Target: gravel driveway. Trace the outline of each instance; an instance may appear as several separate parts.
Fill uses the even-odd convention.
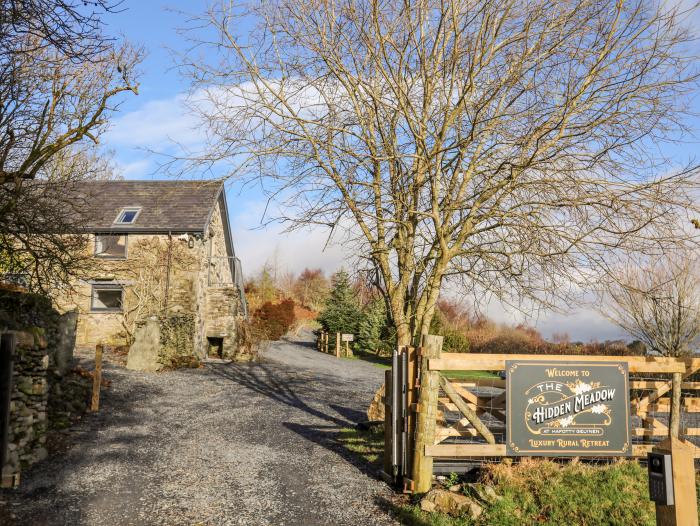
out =
[[[133,372],[107,364],[104,376],[113,381],[110,391],[104,392],[101,413],[87,416],[73,431],[73,446],[63,454],[51,458],[22,473],[21,489],[0,493],[0,523],[20,526],[65,525],[351,525],[355,526],[398,524],[386,510],[391,492],[362,461],[346,453],[335,439],[336,431],[365,418],[363,412],[383,377],[383,370],[361,361],[340,360],[314,351],[307,343],[277,342],[266,351],[261,364],[208,363],[201,369],[151,374]]]

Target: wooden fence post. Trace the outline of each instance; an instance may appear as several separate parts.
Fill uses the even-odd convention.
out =
[[[392,444],[392,408],[391,404],[392,382],[392,373],[391,369],[385,370],[384,397],[384,446],[383,469],[385,474],[393,478],[392,449],[393,445]]]
[[[681,402],[681,395],[682,373],[673,373],[672,380],[671,406],[670,411],[669,436],[673,438],[679,438]]]
[[[341,357],[340,356],[341,337],[341,333],[337,331],[336,336],[336,344],[335,353],[337,358]]]
[[[413,480],[413,493],[425,493],[430,490],[432,482],[433,458],[425,455],[425,447],[434,445],[437,413],[437,404],[439,392],[439,371],[428,371],[428,359],[433,358],[439,358],[443,343],[443,336],[424,335],[422,339],[422,346],[420,360],[421,364],[417,424],[415,435],[415,443],[412,474]]]
[[[93,386],[91,404],[91,411],[95,412],[99,410],[100,395],[100,391],[102,375],[102,368],[103,346],[102,344],[97,344],[95,354],[95,368],[93,378]]]
[[[652,449],[658,452],[671,454],[674,500],[675,504],[670,506],[656,504],[656,523],[660,526],[698,526],[698,518],[694,461],[695,446],[687,441],[669,437],[665,439]]]

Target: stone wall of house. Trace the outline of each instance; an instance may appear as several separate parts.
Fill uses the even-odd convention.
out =
[[[192,315],[192,338],[193,353],[201,358],[207,355],[207,336],[226,338],[227,352],[232,352],[235,344],[235,328],[239,299],[234,300],[233,294],[238,295],[238,291],[233,285],[225,238],[224,225],[221,206],[218,202],[213,212],[210,224],[204,236],[173,235],[172,239],[167,300],[160,309],[145,309],[139,306],[145,294],[143,288],[147,284],[164,295],[167,270],[166,248],[171,241],[168,235],[146,235],[130,234],[127,238],[127,258],[119,260],[92,258],[94,267],[90,272],[91,280],[97,282],[118,281],[125,289],[123,312],[91,312],[91,284],[87,282],[77,283],[71,295],[55,299],[62,309],[77,309],[79,315],[76,346],[93,348],[99,342],[113,346],[127,346],[133,343],[137,320],[143,320],[152,315],[162,316],[164,307],[166,316],[179,315]],[[222,292],[225,287],[230,292]]]
[[[50,424],[58,428],[61,421],[70,422],[71,416],[85,410],[89,386],[71,373],[73,344],[75,339],[75,313],[60,314],[52,308],[50,300],[41,296],[13,291],[0,290],[0,332],[11,332],[15,334],[16,346],[13,362],[13,377],[11,397],[8,455],[5,465],[1,466],[3,487],[17,484],[19,471],[45,458],[48,454],[46,447],[47,432]]]
[[[166,288],[168,235],[131,235],[127,236],[127,258],[115,260],[94,258],[90,278],[96,282],[118,281],[123,284],[125,291],[123,312],[92,312],[91,307],[91,283],[83,282],[74,284],[74,292],[54,299],[61,310],[77,309],[79,315],[76,346],[93,348],[98,343],[116,346],[129,346],[137,320],[148,316],[151,305],[142,305],[146,290],[149,286],[170,313],[193,313],[198,307],[197,290],[200,262],[205,252],[204,241],[193,239],[195,245],[190,248],[188,238],[172,237],[170,276]],[[169,292],[165,301],[165,289]]]
[[[208,271],[208,281],[206,285],[216,287],[232,285],[231,262],[228,258],[228,254],[226,246],[222,211],[219,203],[216,204],[208,230],[208,242],[210,246],[208,249],[210,256]]]

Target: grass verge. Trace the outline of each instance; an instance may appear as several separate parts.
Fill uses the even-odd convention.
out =
[[[392,360],[391,357],[381,357],[373,353],[361,350],[353,351],[353,356],[345,359],[354,360],[361,360],[369,363],[379,368],[384,369],[390,369]]]
[[[544,460],[534,460],[512,465],[500,464],[486,466],[481,477],[482,481],[492,486],[501,498],[495,502],[485,506],[483,514],[475,521],[464,518],[457,518],[442,514],[429,514],[421,511],[417,503],[405,506],[401,512],[403,524],[422,526],[519,526],[527,525],[556,526],[567,525],[590,526],[655,526],[655,511],[653,503],[648,500],[647,469],[632,460],[608,465],[592,465],[581,463],[570,463],[562,464]]]
[[[500,498],[493,503],[484,505],[484,512],[477,520],[421,511],[418,498],[410,499],[398,495],[389,506],[401,523],[410,526],[524,526],[530,525],[547,526],[575,525],[582,526],[655,526],[655,507],[648,497],[647,468],[634,461],[598,465],[581,462],[562,463],[543,460],[525,460],[516,464],[499,463],[484,466],[480,476],[480,481],[493,487]],[[383,450],[383,430],[379,427],[366,432],[348,428],[340,430],[339,441],[346,449],[378,469],[381,467]]]
[[[349,451],[360,457],[369,464],[381,468],[384,444],[384,432],[382,426],[378,426],[366,431],[361,431],[355,428],[344,428],[339,431],[338,441]]]

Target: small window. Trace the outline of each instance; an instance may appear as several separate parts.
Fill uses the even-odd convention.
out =
[[[125,259],[127,256],[127,235],[95,235],[95,256],[98,257],[108,259]]]
[[[123,298],[123,289],[121,286],[109,285],[93,285],[92,292],[91,311],[112,312],[119,312],[122,310]]]
[[[119,213],[114,223],[117,224],[133,224],[136,220],[142,208],[135,207],[130,208],[123,208]]]

